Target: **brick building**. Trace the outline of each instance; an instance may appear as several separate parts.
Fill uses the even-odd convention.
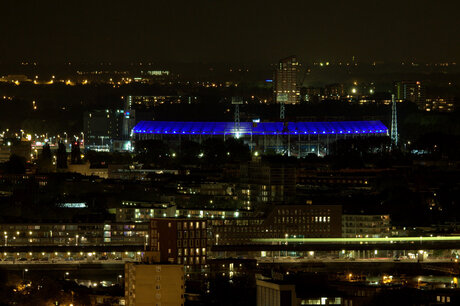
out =
[[[150,239],[151,251],[160,252],[160,262],[166,262],[191,266],[195,268],[204,268],[207,262],[208,245],[207,240],[208,235],[207,230],[207,220],[203,219],[193,219],[189,218],[185,219],[177,218],[155,218],[150,220]]]

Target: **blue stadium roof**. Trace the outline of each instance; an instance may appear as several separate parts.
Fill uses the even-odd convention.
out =
[[[329,122],[287,122],[283,124],[282,122],[262,122],[258,123],[246,122],[241,122],[239,132],[235,130],[235,122],[189,122],[167,121],[140,121],[133,129],[134,134],[152,134],[203,135],[226,135],[230,134],[249,135],[303,134],[385,134],[388,132],[388,128],[380,121],[351,121]]]

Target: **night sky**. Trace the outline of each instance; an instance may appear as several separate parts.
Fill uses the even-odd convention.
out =
[[[255,0],[237,1],[208,0],[182,1],[137,0],[115,1],[96,0],[88,1],[67,0],[63,1],[31,0],[26,1],[4,0],[0,3],[1,30],[0,62],[28,60],[56,63],[67,61],[118,61],[268,63],[291,54],[297,54],[303,61],[328,60],[345,60],[354,56],[363,61],[383,60],[388,61],[410,60],[423,61],[456,61],[460,53],[460,2],[452,0],[435,1],[419,0],[380,1],[374,0],[259,1]]]

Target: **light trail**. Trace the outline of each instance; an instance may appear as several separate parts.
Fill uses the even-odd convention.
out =
[[[393,237],[371,238],[260,238],[252,239],[252,241],[257,242],[265,242],[298,243],[363,243],[374,242],[378,243],[407,242],[430,242],[434,241],[439,242],[445,241],[446,242],[460,241],[460,236],[438,236],[434,237],[428,236],[421,236],[419,237]]]

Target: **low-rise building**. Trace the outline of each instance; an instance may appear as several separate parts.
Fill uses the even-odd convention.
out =
[[[174,217],[176,214],[176,206],[172,204],[164,202],[162,203],[151,202],[141,201],[137,201],[123,200],[121,203],[121,207],[112,208],[108,211],[115,214],[117,222],[150,222],[150,219],[154,218],[169,217]]]
[[[184,269],[183,265],[169,264],[155,264],[133,263],[127,263],[125,266],[125,298],[127,306],[149,306],[153,305],[170,306],[180,306],[184,305],[185,301],[184,295],[185,291],[184,274]]]
[[[259,238],[275,238],[340,237],[342,233],[341,228],[342,219],[341,217],[342,207],[339,205],[275,205],[266,217],[238,218],[214,219],[209,220],[213,244],[217,245],[236,244],[247,244],[254,243],[254,239]]]
[[[380,214],[343,214],[342,217],[342,237],[347,238],[355,238],[366,237],[376,238],[388,236],[391,234],[390,219],[390,215]]]

